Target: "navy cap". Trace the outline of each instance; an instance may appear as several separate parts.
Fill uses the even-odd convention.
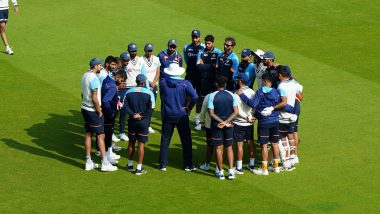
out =
[[[132,52],[137,51],[137,45],[135,43],[131,43],[129,44],[128,45],[128,52]]]
[[[241,81],[245,83],[247,83],[249,79],[248,80],[248,76],[244,73],[240,72],[236,78],[236,79]]]
[[[280,69],[284,71],[286,72],[284,72],[285,76],[290,77],[291,75],[291,70],[289,66],[285,65],[283,65],[283,67],[282,65]]]
[[[145,52],[149,51],[153,51],[153,44],[152,43],[148,43],[144,46],[144,50]]]
[[[191,36],[195,36],[200,37],[200,33],[201,34],[199,30],[193,30],[191,34]]]
[[[177,41],[174,39],[170,39],[168,42],[168,46],[173,45],[177,46]]]
[[[241,55],[242,57],[251,56],[252,56],[252,51],[248,48],[246,48],[242,50]]]
[[[136,77],[136,83],[138,84],[146,81],[147,79],[147,77],[146,76],[142,74],[138,74]]]
[[[103,64],[103,61],[101,59],[97,58],[92,58],[89,63],[90,67],[92,67],[99,64]]]
[[[264,53],[262,57],[264,58],[262,59],[275,59],[274,53],[270,51],[268,51]]]
[[[120,54],[120,59],[123,60],[128,61],[132,58],[130,58],[130,54],[128,52],[124,52]]]

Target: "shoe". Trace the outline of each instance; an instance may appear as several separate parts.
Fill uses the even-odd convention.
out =
[[[209,164],[205,164],[198,167],[201,169],[207,171],[209,170]]]
[[[222,171],[221,171],[217,174],[217,178],[220,180],[225,180],[224,172]]]
[[[258,168],[260,169],[255,170],[257,169],[253,170],[253,174],[259,175],[263,175],[266,176],[270,173],[268,173],[268,169],[264,171],[263,172],[262,168]]]
[[[120,157],[122,156],[118,155],[112,151],[112,148],[110,151],[110,156],[111,158],[116,160],[120,159]]]
[[[116,136],[114,133],[112,136],[112,141],[115,142],[120,142],[120,139],[117,137]]]
[[[166,166],[160,165],[158,166],[160,167],[158,167],[160,171],[167,171]]]
[[[190,165],[192,166],[187,166],[185,167],[185,171],[189,171],[187,172],[192,171],[193,171],[197,169],[198,168],[194,165]]]
[[[130,141],[129,140],[128,136],[124,133],[120,133],[122,134],[118,134],[120,135],[118,136],[120,140],[126,141]]]
[[[112,153],[112,149],[109,149],[106,153],[107,158],[110,163],[112,164],[116,164],[119,162],[114,158],[116,154]],[[120,156],[119,157],[120,159]]]
[[[283,167],[283,170],[286,171],[293,171],[295,168],[296,170],[295,166],[292,165],[288,167]]]
[[[274,170],[274,172],[278,174],[278,172],[279,174],[281,170],[280,167],[275,167]]]
[[[299,159],[297,155],[293,160],[294,160],[294,164],[298,164],[299,163]]]
[[[106,163],[108,164],[102,164],[101,171],[106,172],[106,171],[110,172],[115,171],[118,169],[117,167],[112,165],[111,163]]]
[[[114,144],[112,144],[112,150],[114,151],[118,151],[122,150],[122,147],[117,146]]]
[[[136,170],[135,175],[139,175],[144,174],[148,171],[147,170],[143,168],[139,169],[141,170]]]
[[[254,169],[254,165],[247,165],[247,169],[252,172]]]
[[[13,51],[10,47],[6,49],[5,53],[9,55],[13,55],[15,53]]]
[[[238,175],[244,174],[244,172],[242,168],[241,169],[235,168],[234,170],[235,174],[240,174]]]
[[[100,151],[96,151],[95,154],[96,156],[100,157],[101,156],[101,152]]]
[[[228,179],[232,180],[236,178],[235,175],[235,173],[233,172],[229,172]]]
[[[86,162],[85,166],[85,170],[88,171],[93,170],[91,169],[95,169],[99,167],[98,164],[96,164],[91,161],[91,162],[86,163],[88,162]]]
[[[154,129],[151,127],[149,127],[148,131],[150,131],[148,132],[152,134],[155,133]]]
[[[133,165],[127,165],[126,169],[127,167],[127,171],[131,172],[135,171],[133,169]]]
[[[291,163],[290,160],[285,160],[283,163],[283,168],[290,168],[291,167]]]
[[[196,130],[201,131],[202,127],[202,125],[200,123],[193,128]]]

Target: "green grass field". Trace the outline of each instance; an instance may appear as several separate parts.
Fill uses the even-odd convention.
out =
[[[10,56],[0,53],[0,167],[0,213],[219,213],[223,212],[244,213],[379,213],[380,184],[378,168],[380,97],[380,76],[377,67],[380,50],[378,44],[380,20],[380,5],[373,1],[361,0],[345,1],[341,0],[323,1],[306,0],[268,1],[154,1],[87,1],[83,0],[53,1],[20,1],[21,13],[16,16],[11,10],[7,34],[16,55]],[[305,89],[300,126],[300,136],[302,140],[299,151],[300,163],[295,171],[262,177],[246,173],[233,181],[218,181],[211,172],[196,171],[189,173],[182,170],[182,151],[177,133],[173,138],[170,149],[168,172],[157,171],[160,134],[150,135],[150,141],[147,145],[144,163],[149,172],[142,176],[135,176],[124,169],[127,162],[125,149],[121,151],[122,158],[116,173],[102,173],[96,170],[88,172],[83,170],[84,156],[82,117],[80,111],[80,78],[88,67],[89,59],[96,56],[104,59],[108,55],[117,55],[126,50],[128,42],[136,42],[141,50],[145,42],[153,42],[156,53],[165,48],[168,38],[177,38],[181,47],[190,41],[190,31],[196,28],[202,31],[202,38],[211,32],[216,38],[216,46],[221,49],[224,37],[233,35],[237,41],[236,53],[247,47],[274,51],[278,63],[290,65],[297,79],[303,84]],[[196,163],[203,163],[205,145],[203,133],[193,132],[193,158]],[[152,124],[153,128],[160,130],[160,114],[157,107]]]

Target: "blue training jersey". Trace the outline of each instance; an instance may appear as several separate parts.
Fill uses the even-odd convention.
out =
[[[233,112],[233,108],[237,106],[238,106],[238,101],[237,96],[230,92],[231,91],[223,90],[219,90],[221,91],[216,91],[210,94],[209,97],[207,105],[208,110],[209,109],[213,109],[215,114],[216,115],[223,120],[226,120]],[[212,122],[215,123],[220,123],[213,119]]]
[[[168,49],[161,51],[157,56],[159,59],[161,65],[160,68],[160,79],[167,78],[170,76],[163,72],[165,68],[168,68],[171,63],[178,63],[181,68],[183,64],[183,61],[182,57],[177,50],[172,55],[168,55]]]
[[[255,77],[255,68],[253,63],[246,63],[240,62],[238,68],[237,72],[234,73],[233,79],[235,80],[239,73],[245,73],[248,78],[248,82],[246,83],[245,84],[251,88],[252,88],[254,83]]]

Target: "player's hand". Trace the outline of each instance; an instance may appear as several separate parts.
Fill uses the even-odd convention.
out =
[[[15,6],[14,9],[15,14],[18,14],[19,12],[19,7],[17,6]]]
[[[99,118],[103,117],[103,113],[100,111],[99,113],[98,111],[98,116]]]
[[[230,123],[226,123],[225,127],[229,128],[233,127],[233,125],[230,121]]]
[[[260,113],[264,116],[269,116],[272,112],[274,109],[273,107],[267,107]]]
[[[240,89],[236,91],[236,94],[239,95],[243,93],[244,92]]]
[[[225,127],[226,126],[226,122],[224,121],[222,122],[221,122],[216,126],[221,129]]]
[[[133,117],[135,120],[141,120],[142,118],[141,114],[139,113],[135,113]]]

